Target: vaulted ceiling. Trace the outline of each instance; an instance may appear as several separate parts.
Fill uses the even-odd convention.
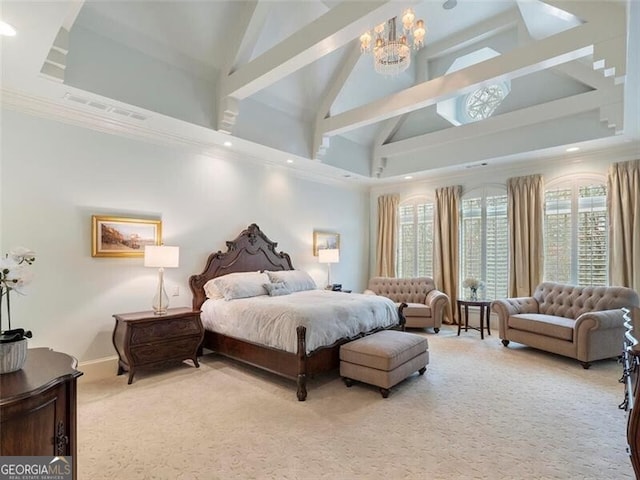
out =
[[[443,8],[443,1],[196,1],[81,1],[31,2],[2,0],[0,18],[17,28],[16,37],[2,37],[2,102],[7,106],[127,136],[193,145],[200,150],[278,162],[319,175],[346,177],[369,183],[454,170],[479,164],[518,161],[577,144],[586,150],[638,142],[640,129],[639,2],[610,0],[582,2],[567,0],[458,0],[454,8]],[[426,22],[425,47],[412,53],[412,64],[405,72],[389,77],[374,72],[372,55],[360,53],[359,35],[410,7]]]

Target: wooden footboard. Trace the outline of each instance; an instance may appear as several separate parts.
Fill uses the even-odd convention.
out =
[[[374,333],[384,329],[380,328],[353,337],[340,339],[331,345],[317,349],[309,354],[306,353],[306,329],[303,325],[296,328],[297,338],[297,353],[293,353],[235,338],[211,331],[206,331],[202,346],[224,356],[295,381],[297,385],[297,397],[300,402],[306,400],[307,394],[307,379],[314,375],[329,372],[339,368],[339,350],[341,345],[360,337]],[[405,318],[401,311],[407,306],[403,303],[399,308],[400,325],[391,327],[404,329]]]

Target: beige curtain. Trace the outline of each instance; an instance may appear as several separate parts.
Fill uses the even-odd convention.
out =
[[[461,191],[461,185],[436,189],[436,206],[434,214],[434,280],[437,288],[449,296],[450,302],[445,317],[445,323],[456,323],[456,309],[452,307],[456,303],[458,287],[457,283],[459,267],[458,245],[459,241],[459,211]]]
[[[615,163],[609,167],[607,186],[607,196],[609,223],[609,281],[610,285],[629,287],[640,292],[640,159],[626,162]]]
[[[383,195],[378,198],[378,217],[377,238],[376,261],[376,275],[380,276],[395,277],[396,235],[397,237],[397,216],[399,201],[399,195]]]
[[[530,176],[511,178],[507,180],[508,200],[509,252],[509,287],[508,296],[513,297],[531,296],[537,285],[542,281],[544,261],[543,237],[544,199],[544,188],[542,175],[532,175]]]

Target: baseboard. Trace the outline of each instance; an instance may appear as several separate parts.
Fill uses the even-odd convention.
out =
[[[80,382],[89,382],[103,379],[115,376],[117,374],[118,362],[118,356],[108,357],[100,359],[83,362],[79,362],[77,369],[82,371],[83,375],[79,379]]]

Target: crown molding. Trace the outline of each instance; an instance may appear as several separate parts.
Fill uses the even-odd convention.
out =
[[[62,99],[56,100],[30,94],[12,89],[2,88],[0,92],[0,104],[10,110],[87,129],[162,146],[187,148],[198,154],[277,168],[284,173],[307,181],[363,191],[367,190],[372,180],[319,162],[299,157],[236,137],[232,137],[204,127],[149,111],[144,111],[144,115],[148,117],[145,121],[133,121],[125,117],[115,118],[107,112],[92,109],[81,104],[75,105]],[[231,138],[234,144],[233,150],[223,146],[223,141]],[[285,162],[288,157],[295,160],[291,166]],[[96,96],[96,101],[104,102],[106,100]],[[153,123],[161,123],[164,127],[156,127]]]

